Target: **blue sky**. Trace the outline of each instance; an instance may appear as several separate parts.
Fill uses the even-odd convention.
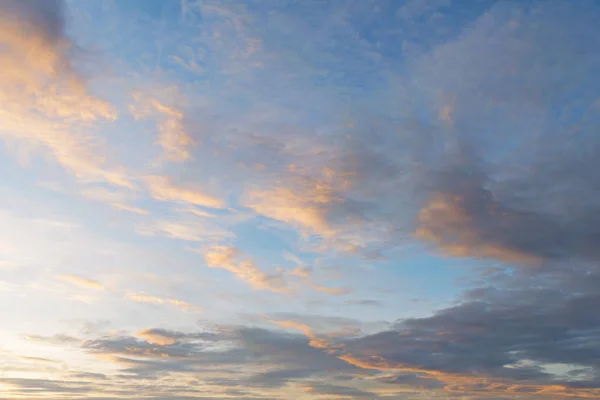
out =
[[[599,6],[593,1],[413,0],[394,1],[30,0],[0,0],[0,172],[0,361],[0,397],[14,399],[391,399],[579,399],[600,397],[599,319],[593,311],[599,306],[598,135]]]

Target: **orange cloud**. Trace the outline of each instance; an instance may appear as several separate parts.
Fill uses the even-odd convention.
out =
[[[336,352],[339,347],[340,349],[341,344],[334,344],[324,338],[320,337],[307,325],[299,323],[295,321],[289,320],[276,320],[269,317],[266,317],[270,322],[280,327],[288,329],[292,329],[296,330],[300,332],[309,339],[309,346],[316,348],[322,349],[329,353]]]
[[[280,182],[272,188],[264,190],[260,189],[253,190],[248,193],[245,205],[257,213],[269,218],[288,223],[294,227],[308,233],[319,235],[326,239],[330,239],[340,232],[327,217],[332,207],[344,201],[340,194],[348,187],[349,183],[345,174],[339,174],[329,168],[325,168],[315,177],[307,176],[305,171],[292,165],[288,168],[291,175],[286,180]]]
[[[223,246],[213,246],[205,252],[204,259],[207,266],[213,268],[221,268],[231,272],[239,279],[249,284],[254,288],[258,290],[266,290],[281,293],[289,293],[290,289],[287,284],[281,271],[271,274],[267,274],[263,272],[250,260],[239,260],[242,254],[239,250],[233,247]]]
[[[160,345],[170,345],[176,343],[178,339],[163,335],[161,332],[154,329],[145,329],[137,332],[137,336],[141,338],[150,343]]]
[[[112,207],[118,210],[126,211],[141,215],[148,215],[149,211],[136,207],[126,205],[122,204],[111,204]]]
[[[98,290],[104,290],[104,286],[100,282],[93,280],[74,275],[65,274],[57,276],[57,280],[58,279],[71,284],[85,288],[93,289]]]
[[[147,176],[144,180],[151,196],[157,200],[162,201],[185,203],[213,208],[224,208],[224,203],[222,200],[210,195],[203,193],[198,187],[179,186],[173,183],[168,177],[162,176]]]
[[[134,97],[136,104],[130,106],[130,110],[136,119],[152,117],[157,120],[158,135],[156,143],[163,149],[166,160],[170,161],[181,162],[191,158],[190,149],[195,143],[184,127],[184,115],[177,107],[169,106],[154,98],[150,98],[140,93],[135,93]]]
[[[142,215],[146,215],[150,213],[145,210],[126,204],[131,201],[134,197],[131,193],[127,192],[110,190],[102,187],[93,187],[81,190],[80,194],[84,197],[91,200],[108,204],[115,209],[131,212]]]
[[[507,247],[500,243],[489,241],[484,238],[477,229],[472,219],[462,206],[464,201],[461,197],[444,193],[440,193],[433,197],[430,201],[420,212],[418,216],[419,225],[414,234],[416,238],[434,243],[446,253],[455,257],[473,257],[492,258],[508,262],[521,263],[538,263],[540,259]]]
[[[102,181],[125,187],[134,187],[126,175],[117,168],[110,168],[103,153],[100,139],[91,133],[91,128],[101,122],[116,120],[117,112],[111,104],[88,93],[83,81],[74,73],[69,56],[72,45],[62,32],[57,33],[46,26],[62,25],[57,16],[28,9],[32,4],[24,2],[17,7],[7,7],[0,16],[0,46],[3,50],[3,55],[0,59],[0,103],[0,136],[21,160],[27,160],[33,151],[42,150],[52,155],[61,166],[79,178]]]
[[[288,272],[289,276],[298,278],[302,280],[307,286],[316,291],[317,291],[333,295],[342,295],[347,294],[351,292],[351,290],[346,288],[329,287],[317,283],[313,277],[313,269],[301,264],[303,263],[295,256],[291,254],[287,253],[283,255],[287,259],[299,265],[292,270]]]
[[[184,301],[170,298],[164,298],[152,296],[147,295],[133,292],[127,292],[125,297],[135,302],[143,303],[160,304],[158,305],[166,304],[170,304],[187,311],[201,311],[203,307],[191,304]]]
[[[334,197],[321,188],[322,193],[314,196],[309,193],[305,194],[285,187],[277,187],[270,190],[257,190],[253,191],[248,194],[249,200],[244,204],[257,213],[273,219],[288,223],[293,226],[328,238],[334,236],[337,232],[327,219],[327,211],[329,204],[336,201]]]
[[[219,225],[205,219],[191,218],[193,219],[183,219],[178,221],[160,220],[139,227],[137,232],[143,235],[159,235],[175,239],[194,242],[203,241],[209,239],[216,241],[235,236],[232,233],[224,229]]]
[[[332,295],[344,295],[352,292],[353,291],[347,288],[331,287],[322,285],[312,281],[311,286],[314,290]]]

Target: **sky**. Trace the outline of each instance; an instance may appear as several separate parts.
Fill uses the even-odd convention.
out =
[[[585,0],[0,0],[0,399],[93,400],[126,399],[165,400],[330,400],[371,399],[540,400],[600,398],[600,30],[600,2]]]

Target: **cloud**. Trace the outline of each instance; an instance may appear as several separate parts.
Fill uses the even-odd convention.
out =
[[[157,200],[161,201],[185,203],[212,208],[224,208],[224,202],[220,199],[204,193],[198,188],[194,186],[181,186],[174,184],[170,178],[163,176],[149,176],[144,179],[151,196]]]
[[[389,218],[399,229],[387,238],[404,242],[406,232],[449,256],[493,260],[501,267],[495,272],[478,270],[477,288],[467,292],[454,306],[441,309],[433,316],[399,321],[393,330],[347,341],[341,358],[362,368],[384,371],[404,371],[434,378],[455,395],[569,397],[593,398],[598,395],[598,364],[590,355],[598,339],[598,319],[583,310],[596,308],[599,293],[595,283],[599,277],[597,245],[597,196],[591,188],[598,187],[597,175],[586,172],[596,168],[594,152],[582,149],[597,148],[596,123],[587,118],[594,113],[598,82],[592,68],[600,64],[600,58],[587,51],[580,53],[573,49],[582,45],[581,38],[595,38],[592,15],[598,16],[598,10],[585,3],[572,7],[560,2],[538,2],[526,6],[507,2],[497,4],[455,39],[434,49],[414,63],[415,92],[422,96],[418,104],[432,116],[444,121],[408,124],[399,136],[382,137],[385,147],[363,142],[377,154],[384,166],[386,159],[401,167],[402,192],[393,186],[394,177],[377,181],[373,172],[365,168],[365,177],[354,185],[374,187],[373,194],[395,195],[399,206],[386,213],[385,197],[365,199],[381,212],[374,219]],[[570,115],[566,120],[555,115],[553,106]],[[585,44],[600,49],[600,41],[592,39]],[[361,149],[352,152],[359,159],[368,158]],[[570,28],[571,21],[578,21],[576,33]],[[558,145],[568,138],[569,146]]]
[[[239,279],[249,284],[254,288],[258,290],[267,290],[280,293],[290,293],[290,289],[282,272],[278,270],[271,274],[268,274],[260,270],[252,260],[239,260],[243,255],[237,248],[224,246],[214,246],[204,252],[204,259],[207,266],[213,268],[222,268],[234,274]]]
[[[231,272],[240,280],[249,283],[255,290],[265,290],[285,294],[295,293],[302,288],[307,288],[332,295],[345,295],[351,291],[346,288],[338,288],[321,285],[314,281],[309,269],[300,269],[296,268],[290,271],[280,268],[270,273],[263,272],[256,264],[253,260],[248,259],[239,249],[229,246],[214,246],[204,250],[204,259],[207,266],[213,268],[221,268]]]
[[[304,388],[305,392],[315,395],[324,396],[331,396],[335,398],[365,398],[376,399],[380,397],[373,393],[369,392],[346,386],[339,386],[326,383],[312,383]]]
[[[0,378],[0,382],[6,385],[18,388],[21,393],[39,394],[40,393],[59,393],[63,394],[76,393],[87,393],[92,391],[92,388],[77,381],[71,382],[66,382],[44,379],[20,378],[6,378]]]
[[[318,349],[308,346],[304,337],[259,329],[233,326],[218,326],[201,332],[183,333],[160,329],[147,329],[141,333],[142,341],[133,337],[125,336],[104,337],[86,341],[83,345],[83,349],[91,354],[109,359],[128,372],[144,377],[151,377],[168,372],[199,374],[203,370],[207,376],[206,383],[216,382],[217,378],[211,378],[210,370],[227,372],[232,367],[236,368],[243,364],[245,373],[232,378],[229,374],[218,374],[218,385],[244,386],[248,389],[281,387],[297,378],[315,376],[329,370],[337,370],[341,372],[357,372],[356,368],[336,359]],[[268,367],[274,371],[265,372],[265,367]]]
[[[511,263],[539,264],[542,260],[539,256],[529,254],[519,248],[518,243],[513,244],[501,239],[497,242],[487,235],[484,229],[493,229],[490,224],[504,225],[513,232],[510,240],[517,241],[516,233],[531,235],[536,233],[525,231],[517,227],[511,228],[509,224],[514,223],[522,223],[526,215],[517,215],[507,210],[495,209],[493,203],[481,205],[486,208],[485,214],[474,217],[472,211],[473,204],[468,204],[471,199],[467,199],[447,194],[438,194],[421,210],[418,216],[419,225],[415,232],[415,237],[421,240],[430,241],[434,243],[447,254],[458,257],[468,257],[491,258]],[[482,229],[473,225],[483,222],[484,218],[489,219],[489,225]]]
[[[61,363],[58,361],[40,357],[20,356],[17,357],[20,359],[26,361],[38,362],[54,364]]]
[[[140,208],[132,206],[128,204],[137,197],[133,193],[129,192],[113,190],[102,187],[91,187],[80,190],[80,193],[83,197],[91,200],[108,204],[116,209],[127,211],[142,215],[147,215],[149,212]]]
[[[206,75],[200,81],[227,96],[211,98],[211,132],[196,149],[202,156],[191,157],[193,141],[182,104],[156,97],[140,98],[136,116],[155,120],[158,145],[169,162],[187,162],[168,173],[210,177],[234,194],[226,201],[211,194],[216,187],[196,182],[179,183],[166,176],[151,175],[141,179],[153,200],[189,206],[225,209],[227,203],[248,208],[259,216],[300,232],[304,244],[328,262],[350,255],[376,260],[395,257],[405,244],[468,260],[477,281],[455,301],[428,316],[399,320],[393,327],[367,333],[350,321],[276,314],[269,318],[278,331],[236,326],[218,326],[207,332],[186,333],[157,328],[97,337],[83,343],[72,337],[26,337],[32,341],[81,347],[84,352],[112,362],[121,375],[113,377],[139,397],[198,397],[217,387],[225,397],[253,396],[294,397],[293,390],[306,388],[308,397],[371,398],[442,397],[474,399],[599,398],[600,224],[598,110],[600,37],[597,33],[598,8],[590,2],[530,1],[480,1],[468,8],[443,1],[416,1],[396,5],[379,1],[375,5],[295,2],[263,9],[232,4],[222,7],[186,2],[185,18],[202,17],[202,30],[190,62],[169,54],[167,58]],[[0,47],[7,52],[0,63],[6,73],[0,80],[0,134],[11,143],[42,148],[78,177],[132,188],[129,176],[110,163],[95,129],[117,118],[117,110],[92,94],[75,69],[77,48],[65,34],[62,2],[14,0],[1,3]],[[215,246],[202,249],[206,267],[225,270],[254,289],[293,294],[305,288],[336,295],[347,291],[319,284],[312,269],[300,262],[292,269],[267,269],[234,246]],[[147,232],[193,242],[222,241],[220,212],[210,219],[204,210],[189,208],[198,220],[161,220],[148,225]],[[29,393],[86,388],[85,383],[13,379],[5,383]],[[418,24],[424,30],[432,24],[448,28],[441,43],[426,38],[418,55],[403,49]],[[185,301],[128,291],[124,297],[136,302],[197,309]],[[116,207],[132,207],[110,192],[94,191],[87,193]],[[378,305],[376,300],[347,300],[346,304]],[[67,281],[87,288],[94,284],[78,277]],[[494,4],[479,16],[474,15],[486,4]],[[126,397],[131,393],[108,393],[112,397]],[[279,40],[256,40],[262,34]],[[190,32],[174,30],[178,38]]]
[[[68,283],[85,288],[97,290],[104,290],[104,285],[97,281],[81,277],[81,276],[66,274],[57,276],[57,279],[61,280]]]
[[[133,187],[125,174],[117,168],[108,165],[99,140],[91,132],[90,126],[96,123],[114,121],[117,115],[115,108],[109,103],[90,94],[74,67],[72,58],[76,47],[65,34],[65,4],[59,0],[40,1],[34,0],[5,0],[0,5],[0,24],[2,33],[0,39],[4,54],[0,63],[0,67],[4,72],[0,81],[0,100],[4,105],[0,111],[0,137],[6,141],[8,146],[16,147],[24,159],[32,151],[41,149],[52,155],[59,164],[79,178],[100,181],[127,187]]]
[[[332,295],[345,295],[351,293],[352,291],[351,289],[347,288],[332,287],[326,286],[316,283],[313,282],[311,285],[312,288],[317,291]]]
[[[283,257],[295,263],[297,267],[286,273],[291,277],[300,279],[302,283],[313,290],[333,295],[344,295],[350,293],[351,289],[345,288],[331,287],[320,284],[315,280],[313,268],[304,265],[301,260],[291,254],[287,253]]]
[[[81,340],[69,335],[61,334],[57,334],[53,336],[45,336],[29,334],[21,336],[26,340],[35,342],[44,343],[55,345],[77,345],[81,343]]]
[[[150,343],[161,345],[170,345],[175,343],[186,335],[164,330],[156,329],[143,329],[145,330],[138,331],[136,335],[141,338]]]
[[[121,204],[112,204],[112,205],[115,209],[120,210],[131,212],[140,215],[146,215],[150,214],[150,212],[146,210],[137,207]]]
[[[138,228],[138,232],[144,235],[159,235],[170,238],[193,242],[201,242],[206,241],[217,242],[232,238],[235,235],[223,227],[222,220],[211,220],[204,218],[188,217],[175,220],[159,220],[153,223],[146,223]]]
[[[295,227],[307,230],[309,232],[328,237],[335,235],[336,231],[326,218],[326,213],[330,203],[336,201],[332,194],[326,188],[320,189],[314,189],[314,192],[324,191],[323,194],[314,193],[315,199],[312,194],[300,190],[297,192],[291,188],[281,187],[277,187],[270,190],[257,190],[249,193],[246,205],[257,213],[276,220],[288,223]]]
[[[366,306],[381,306],[382,304],[379,300],[369,299],[364,299],[360,300],[349,300],[345,301],[345,304],[353,305]]]
[[[160,305],[165,304],[169,304],[186,311],[201,311],[203,307],[191,304],[181,300],[169,298],[165,298],[152,296],[134,292],[127,292],[125,295],[126,298],[135,302],[142,303],[158,304]]]
[[[340,343],[335,343],[325,337],[316,334],[310,326],[291,320],[277,320],[272,318],[268,318],[269,321],[278,326],[283,328],[296,330],[300,332],[309,339],[309,346],[319,349],[323,349],[326,353],[334,355],[338,354],[344,345]]]
[[[314,176],[307,175],[305,171],[299,170],[293,165],[287,168],[291,171],[284,181],[277,182],[271,189],[256,189],[248,192],[244,205],[263,216],[287,223],[305,233],[319,235],[326,239],[331,239],[338,233],[337,229],[329,218],[330,213],[335,205],[343,204],[344,200],[341,193],[348,184],[347,179],[343,174],[338,174],[327,167]]]
[[[1,261],[0,262],[0,270],[5,270],[3,271],[12,270],[18,268],[17,266],[18,265],[13,262],[3,260]]]
[[[194,141],[184,125],[184,113],[176,106],[167,105],[155,98],[149,97],[140,93],[134,93],[135,104],[129,107],[136,120],[152,117],[156,120],[158,134],[156,142],[162,149],[164,153],[164,157],[169,161],[176,162],[182,162],[191,158],[190,150],[194,144]]]

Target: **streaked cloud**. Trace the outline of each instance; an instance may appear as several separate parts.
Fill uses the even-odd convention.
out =
[[[224,204],[223,200],[205,193],[195,185],[179,185],[175,183],[169,178],[165,176],[147,176],[144,180],[151,196],[160,201],[174,202],[179,203],[187,203],[193,205],[203,206],[213,208],[223,208]]]
[[[162,305],[164,304],[171,305],[186,311],[201,311],[203,307],[191,304],[181,300],[170,298],[166,298],[147,295],[143,293],[131,292],[127,292],[125,295],[126,298],[135,302]]]
[[[146,215],[150,212],[134,206],[128,203],[132,202],[135,198],[135,194],[129,191],[125,192],[121,190],[113,190],[102,187],[91,187],[80,190],[80,194],[84,197],[91,200],[108,204],[117,210],[121,210],[131,212],[142,215]]]
[[[65,274],[57,276],[57,280],[58,279],[67,283],[85,288],[97,290],[104,290],[104,285],[97,281],[79,276],[75,275]]]
[[[213,268],[221,268],[233,273],[235,277],[247,283],[257,290],[267,290],[282,293],[290,293],[291,291],[281,269],[268,274],[260,270],[253,261],[248,259],[235,247],[219,246],[214,246],[206,251],[204,255],[204,259],[207,266]]]

